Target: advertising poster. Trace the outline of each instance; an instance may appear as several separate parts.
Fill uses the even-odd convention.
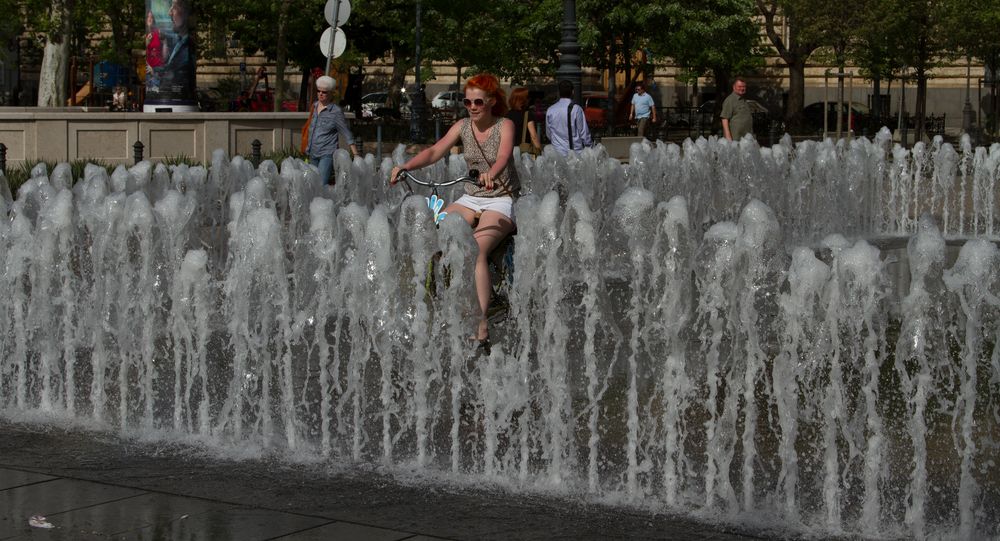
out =
[[[191,0],[146,0],[146,63],[145,76],[146,90],[144,108],[146,112],[167,111],[197,111],[197,103],[195,77],[196,57],[191,15]]]

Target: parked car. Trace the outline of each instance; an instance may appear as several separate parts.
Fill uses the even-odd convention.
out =
[[[590,128],[604,128],[607,123],[607,114],[609,107],[609,100],[607,92],[597,91],[586,91],[582,92],[584,114]]]
[[[841,104],[839,109],[842,113],[842,130],[846,132],[849,128],[854,131],[860,131],[872,114],[866,105],[854,101],[850,105],[850,118],[847,114],[847,104]],[[803,126],[809,133],[822,133],[824,129],[824,121],[823,116],[824,102],[815,102],[805,107],[803,111]],[[827,131],[835,132],[837,128],[837,120],[838,102],[826,102]]]
[[[378,118],[388,116],[398,118],[402,116],[407,116],[410,114],[411,102],[410,98],[404,91],[401,95],[401,103],[398,111],[389,108],[386,104],[388,97],[388,92],[384,91],[380,91],[363,95],[361,99],[361,118]]]
[[[432,100],[431,104],[434,109],[438,109],[457,110],[458,108],[463,106],[464,93],[457,91],[441,91]]]

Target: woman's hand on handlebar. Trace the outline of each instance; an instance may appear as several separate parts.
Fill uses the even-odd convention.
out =
[[[395,166],[391,171],[389,181],[390,186],[394,185],[400,180],[399,176],[400,172],[404,171],[406,170],[399,166]]]
[[[480,173],[478,177],[479,184],[489,191],[493,190],[494,186],[494,179],[492,175],[489,171],[485,171],[487,172]]]

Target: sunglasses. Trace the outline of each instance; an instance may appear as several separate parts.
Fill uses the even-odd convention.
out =
[[[466,108],[469,108],[474,105],[477,107],[482,107],[486,104],[485,100],[481,98],[477,98],[473,100],[467,98],[463,99],[463,103]]]
[[[322,93],[327,94],[330,92],[326,90],[321,90],[317,89],[316,92],[318,93]]]

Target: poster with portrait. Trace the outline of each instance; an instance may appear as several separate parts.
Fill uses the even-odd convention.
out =
[[[146,89],[144,110],[197,110],[196,84],[195,80],[196,56],[191,14],[191,0],[146,0],[146,33],[145,38],[146,62],[145,77]]]

